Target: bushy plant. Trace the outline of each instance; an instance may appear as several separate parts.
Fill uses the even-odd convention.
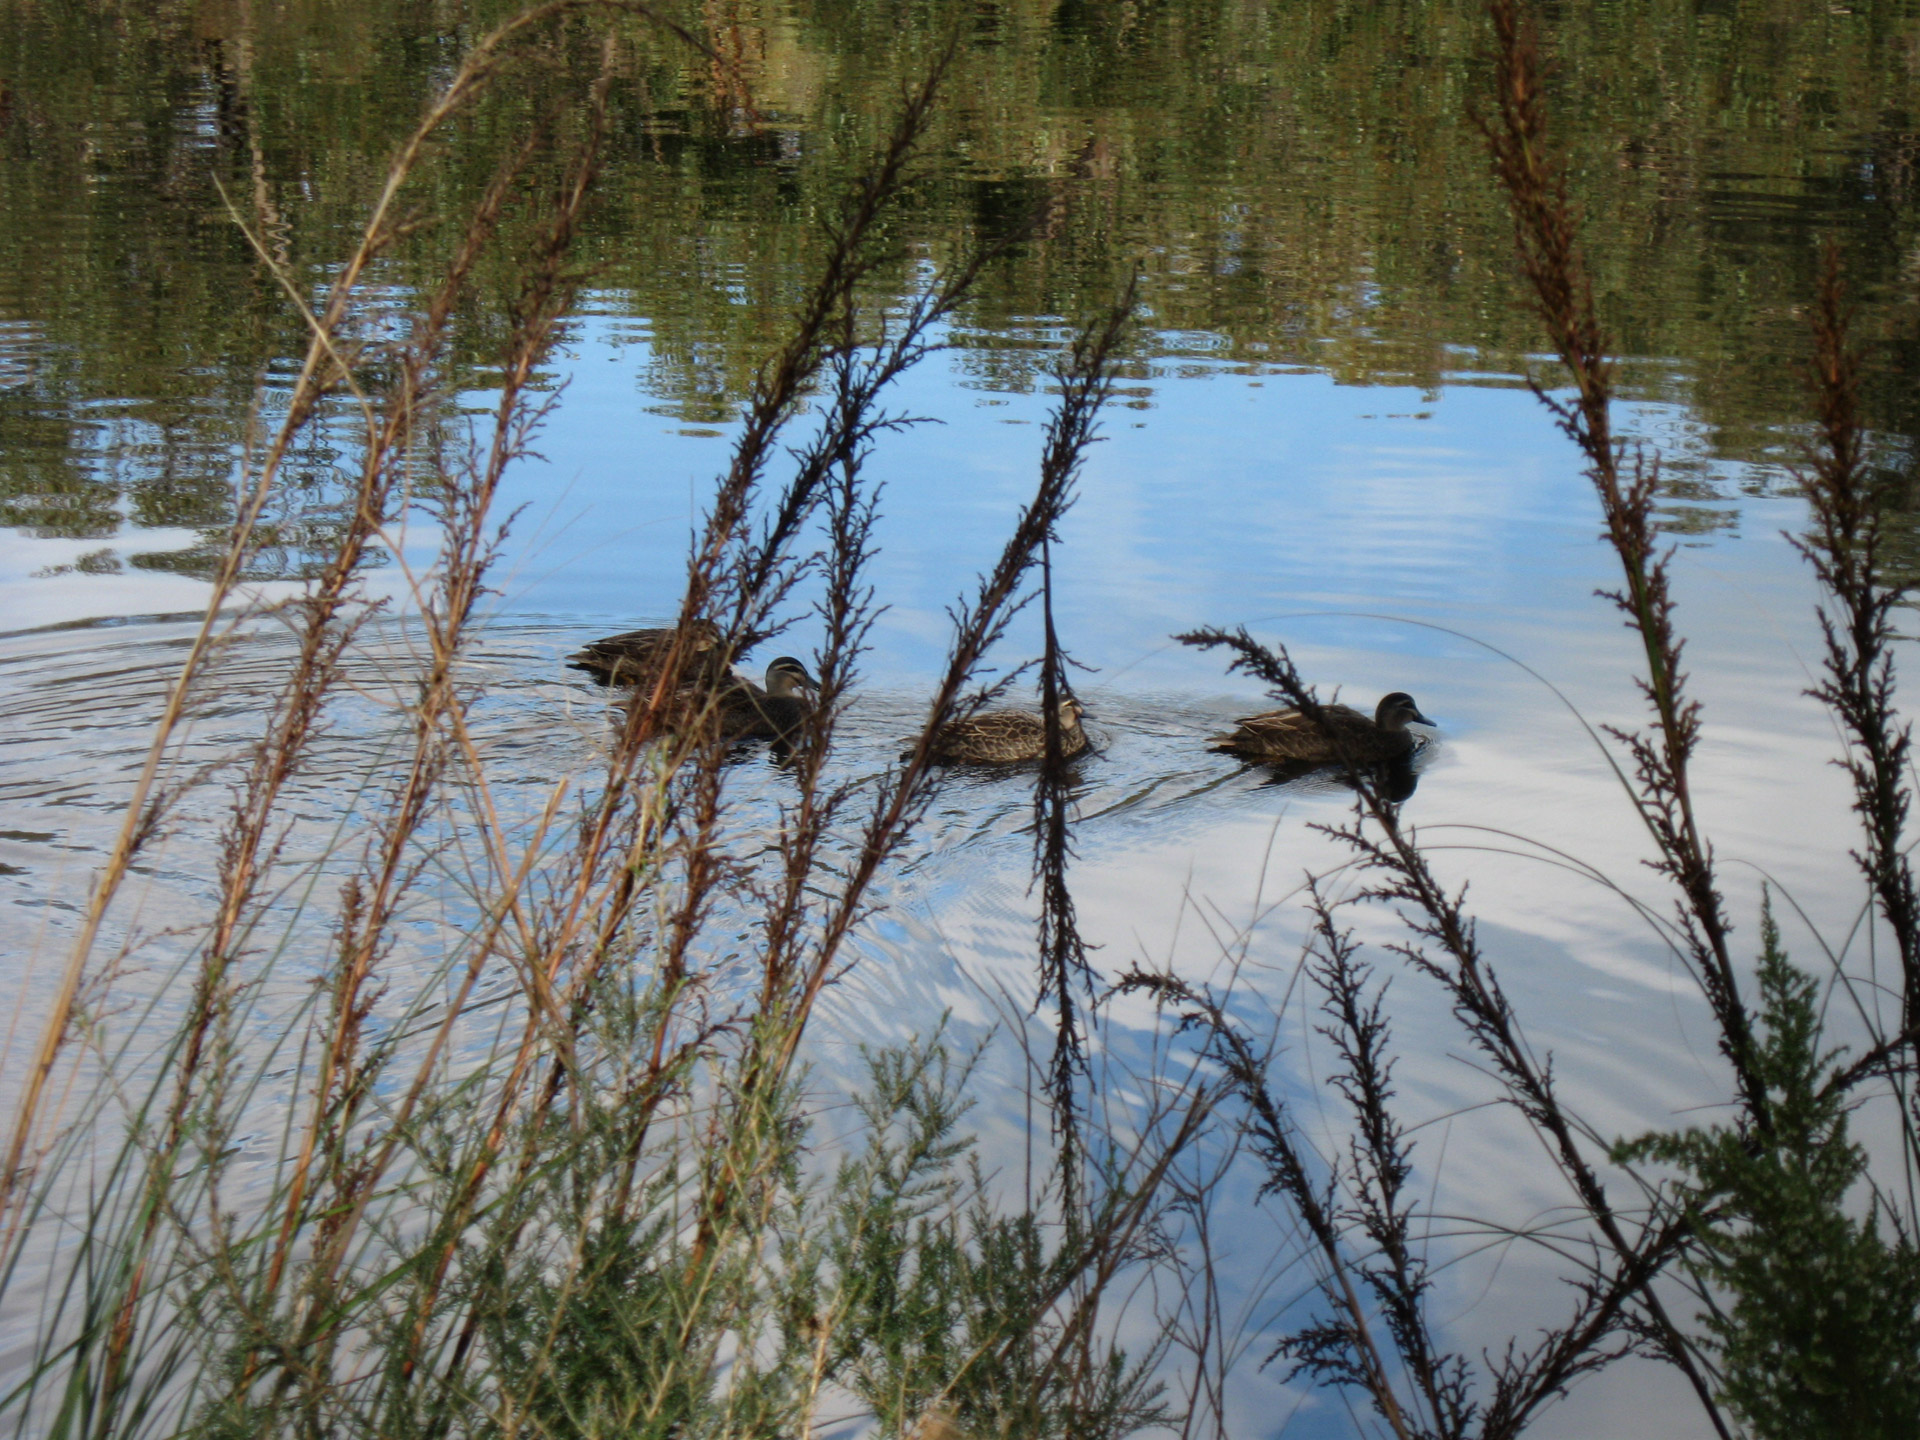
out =
[[[1132,1364],[1123,1349],[1092,1344],[1084,1288],[1114,1235],[1099,1219],[1115,1219],[1129,1198],[1123,1190],[1102,1193],[1091,1225],[1069,1207],[1055,1225],[1030,1204],[1010,1213],[995,1208],[972,1162],[972,1145],[955,1130],[967,1106],[941,1052],[908,1052],[875,1056],[866,1113],[871,1141],[863,1156],[843,1167],[834,1187],[829,1258],[842,1286],[842,1329],[835,1346],[834,1374],[871,1410],[887,1433],[906,1434],[931,1415],[969,1435],[1066,1436],[1113,1440],[1169,1418],[1152,1378],[1153,1354]],[[902,1121],[898,1137],[887,1134],[888,1110]]]
[[[1756,1069],[1765,1086],[1766,1124],[1738,1123],[1645,1136],[1618,1148],[1621,1161],[1658,1161],[1680,1170],[1667,1199],[1687,1216],[1695,1243],[1686,1260],[1713,1303],[1700,1317],[1720,1370],[1720,1394],[1763,1440],[1888,1440],[1920,1434],[1920,1250],[1871,1183],[1868,1152],[1850,1133],[1849,1116],[1856,1103],[1845,1086],[1841,1052],[1823,1050],[1818,981],[1790,963],[1769,905],[1762,912]]]

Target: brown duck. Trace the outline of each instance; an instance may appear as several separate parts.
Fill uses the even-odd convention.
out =
[[[680,632],[676,626],[635,630],[605,637],[591,643],[565,659],[568,666],[588,673],[597,685],[610,686],[639,686],[653,682]],[[707,619],[696,619],[686,627],[684,646],[687,659],[684,673],[687,683],[700,686],[717,684],[728,678],[719,627]]]
[[[1043,716],[1034,710],[991,709],[948,723],[935,733],[928,755],[937,764],[993,764],[1044,759],[1046,727]],[[1087,737],[1081,726],[1082,707],[1072,696],[1062,696],[1057,703],[1063,755],[1070,758],[1088,749]]]
[[[1240,719],[1232,732],[1211,737],[1209,747],[1253,761],[1328,764],[1344,761],[1377,763],[1411,756],[1422,740],[1408,731],[1408,724],[1433,725],[1406,692],[1392,692],[1381,699],[1372,718],[1341,704],[1322,706],[1325,725],[1317,724],[1298,709],[1269,711]]]
[[[738,677],[716,693],[714,704],[720,735],[730,739],[766,739],[786,742],[795,739],[816,706],[810,692],[818,692],[818,683],[800,660],[782,655],[769,664],[764,688]]]

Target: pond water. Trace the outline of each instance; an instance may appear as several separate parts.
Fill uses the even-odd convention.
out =
[[[1211,623],[1286,642],[1310,680],[1367,709],[1384,690],[1410,690],[1440,730],[1406,812],[1471,896],[1487,951],[1595,1132],[1623,1136],[1720,1103],[1727,1089],[1703,1005],[1622,893],[1664,908],[1642,828],[1587,725],[1635,723],[1634,643],[1596,591],[1616,578],[1576,456],[1522,380],[1547,371],[1512,281],[1503,218],[1463,115],[1479,34],[1475,6],[981,3],[958,9],[970,26],[882,303],[969,241],[1042,214],[894,403],[926,421],[885,440],[870,463],[886,486],[874,581],[885,604],[837,762],[857,775],[887,764],[938,673],[952,601],[994,555],[1033,479],[1050,397],[1039,367],[1068,327],[1139,263],[1145,319],[1057,550],[1058,619],[1099,748],[1081,765],[1075,898],[1104,975],[1138,961],[1238,983],[1282,1026],[1307,1114],[1322,1106],[1293,989],[1304,926],[1295,887],[1339,856],[1314,826],[1346,815],[1340,789],[1276,785],[1203,746],[1263,696],[1170,636]],[[224,214],[216,179],[301,277],[320,284],[379,176],[385,149],[490,7],[207,4],[0,6],[0,526],[0,941],[22,974],[5,1088],[117,818],[226,519],[232,461],[262,374],[283,384],[298,325]],[[1786,469],[1803,416],[1801,307],[1823,237],[1840,237],[1869,351],[1868,418],[1896,501],[1914,475],[1920,6],[1872,3],[1821,13],[1729,0],[1557,10],[1562,105],[1605,314],[1620,340],[1624,431],[1661,448],[1687,661],[1708,722],[1696,782],[1743,949],[1755,948],[1761,879],[1791,898],[1787,945],[1805,958],[1852,930],[1860,900],[1833,725],[1803,693],[1818,655],[1811,580],[1783,535],[1805,519]],[[689,533],[725,460],[744,388],[819,249],[818,218],[941,33],[932,16],[868,2],[769,4],[705,6],[696,27],[741,66],[727,79],[635,31],[615,90],[616,151],[590,241],[595,278],[549,378],[561,398],[502,503],[519,511],[471,663],[489,686],[487,736],[531,806],[560,778],[590,782],[605,737],[604,698],[559,663],[581,641],[674,613]],[[850,1046],[923,1032],[949,1010],[963,1038],[1022,1008],[1033,987],[1028,776],[961,776],[948,788],[814,1038],[823,1072],[851,1069]],[[1392,988],[1405,1094],[1437,1215],[1528,1227],[1561,1213],[1521,1130],[1480,1107],[1492,1093],[1438,999],[1405,977]],[[1526,1249],[1459,1244],[1438,1299],[1470,1351],[1555,1314],[1554,1273]],[[1536,1433],[1587,1437],[1707,1434],[1675,1375],[1633,1362],[1581,1387]],[[409,643],[399,620],[378,630],[303,819],[320,827],[382,764],[393,712],[382,661]],[[1228,1268],[1254,1336],[1299,1317],[1289,1228],[1239,1196]],[[448,150],[448,196],[483,182],[486,150],[584,73],[586,34],[568,32]],[[216,795],[188,808],[115,931],[160,935],[209,885]],[[276,626],[256,622],[233,654],[222,700],[197,717],[189,753],[214,757],[246,744],[285,651]],[[287,541],[260,562],[258,594],[286,594],[323,550],[337,493],[317,447],[279,516]],[[1352,1434],[1338,1400],[1242,1365],[1234,1434]],[[976,1120],[1002,1157],[1026,1142],[1019,1057],[991,1055]],[[495,310],[463,315],[464,403],[485,404]],[[1150,1052],[1155,1017],[1122,1002],[1101,1037],[1118,1058]],[[397,305],[446,238],[430,231],[390,275]],[[434,537],[417,533],[370,583],[392,594]],[[778,795],[780,772],[755,758],[736,779],[747,794]],[[1017,626],[997,660],[1017,665],[1038,643]],[[815,643],[803,617],[767,656]],[[1368,938],[1392,938],[1387,918],[1354,912]]]

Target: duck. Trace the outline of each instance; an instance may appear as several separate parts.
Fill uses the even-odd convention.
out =
[[[1433,725],[1408,693],[1395,691],[1383,696],[1372,717],[1340,704],[1322,706],[1323,724],[1317,724],[1298,708],[1265,712],[1239,719],[1233,732],[1209,737],[1210,748],[1254,761],[1326,764],[1345,762],[1377,763],[1410,757],[1425,740],[1407,731],[1408,724]]]
[[[927,755],[932,762],[946,764],[991,764],[1041,760],[1045,757],[1046,727],[1043,715],[1036,710],[992,709],[949,722],[935,733]],[[1056,702],[1063,756],[1070,758],[1088,750],[1088,739],[1080,723],[1084,710],[1072,695],[1062,695]],[[912,755],[911,748],[901,758]]]
[[[728,677],[720,629],[713,621],[700,617],[681,627],[645,628],[608,636],[594,641],[566,658],[566,666],[588,673],[599,686],[642,686],[654,680],[676,640],[681,640],[686,661],[683,678],[691,684],[715,685]]]
[[[1298,760],[1267,761],[1260,765],[1265,774],[1259,783],[1263,786],[1283,787],[1296,792],[1329,793],[1339,790],[1365,790],[1388,803],[1399,804],[1411,798],[1418,787],[1429,749],[1419,746],[1412,752],[1386,760],[1349,766]]]
[[[801,661],[788,655],[775,658],[766,669],[764,687],[737,677],[713,696],[720,736],[732,740],[766,739],[784,742],[793,740],[815,709],[814,699],[806,691],[818,692],[819,684]]]

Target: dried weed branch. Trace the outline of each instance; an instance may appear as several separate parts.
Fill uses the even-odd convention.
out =
[[[1035,869],[1040,888],[1038,1004],[1054,1004],[1055,1045],[1047,1082],[1065,1177],[1077,1175],[1078,1121],[1076,1086],[1086,1071],[1086,1017],[1075,1003],[1076,986],[1091,992],[1094,980],[1068,879],[1075,772],[1063,738],[1062,704],[1073,696],[1067,672],[1071,659],[1060,643],[1055,622],[1051,544],[1058,536],[1048,533],[1041,543],[1043,648],[1039,693],[1046,740],[1034,794]],[[1061,399],[1050,418],[1041,464],[1043,486],[1058,486],[1061,512],[1073,503],[1075,481],[1097,433],[1097,418],[1112,389],[1115,356],[1135,308],[1138,276],[1101,324],[1082,332],[1054,372]]]
[[[1909,595],[1908,587],[1889,575],[1884,545],[1881,497],[1874,492],[1858,402],[1859,359],[1849,344],[1849,321],[1837,245],[1827,245],[1811,319],[1815,356],[1809,383],[1816,408],[1816,444],[1797,476],[1806,494],[1813,524],[1806,537],[1788,537],[1811,566],[1829,600],[1816,611],[1824,643],[1825,678],[1810,691],[1839,717],[1851,745],[1841,764],[1851,779],[1865,847],[1855,855],[1895,943],[1901,974],[1900,1016],[1895,1035],[1860,1064],[1913,1063],[1913,1047],[1920,1043],[1920,905],[1907,849],[1906,826],[1913,799],[1910,780],[1911,725],[1901,719],[1895,703],[1894,616]]]
[[[1635,1353],[1666,1353],[1665,1328],[1649,1285],[1673,1252],[1672,1232],[1635,1235],[1642,1250],[1595,1245],[1568,1282],[1575,1298],[1571,1313],[1523,1347],[1516,1341],[1478,1368],[1437,1340],[1427,1304],[1433,1278],[1418,1235],[1412,1147],[1393,1109],[1392,1040],[1380,986],[1315,882],[1309,882],[1315,939],[1309,972],[1321,996],[1319,1033],[1331,1043],[1338,1067],[1328,1081],[1346,1104],[1354,1125],[1343,1158],[1325,1162],[1310,1149],[1269,1079],[1271,1061],[1219,1000],[1169,975],[1132,972],[1122,986],[1148,993],[1180,1011],[1182,1028],[1198,1031],[1247,1111],[1247,1137],[1267,1174],[1261,1193],[1283,1197],[1309,1233],[1321,1262],[1320,1287],[1334,1314],[1286,1336],[1270,1359],[1286,1359],[1324,1383],[1360,1390],[1395,1434],[1430,1440],[1513,1440],[1576,1381]],[[1399,953],[1432,971],[1410,946]],[[1560,1253],[1579,1253],[1561,1240]]]
[[[1654,717],[1651,732],[1608,730],[1627,747],[1634,769],[1634,800],[1660,852],[1656,867],[1679,887],[1675,922],[1697,981],[1715,1013],[1721,1046],[1756,1124],[1764,1124],[1764,1094],[1751,1062],[1752,1026],[1735,974],[1712,852],[1696,819],[1689,768],[1700,734],[1700,706],[1686,694],[1682,639],[1674,625],[1670,580],[1671,549],[1660,541],[1654,514],[1660,479],[1658,458],[1615,437],[1611,428],[1612,366],[1594,301],[1562,162],[1550,138],[1538,38],[1530,15],[1518,0],[1493,0],[1487,8],[1493,31],[1494,108],[1491,114],[1474,113],[1512,213],[1517,256],[1536,311],[1576,393],[1565,403],[1536,386],[1536,393],[1587,459],[1588,474],[1601,504],[1605,537],[1621,563],[1625,587],[1606,593],[1640,639],[1647,672],[1637,682]]]
[[[1536,1057],[1508,997],[1483,953],[1462,891],[1450,891],[1435,874],[1413,831],[1402,825],[1398,808],[1371,767],[1350,763],[1344,768],[1358,795],[1355,822],[1326,830],[1358,857],[1364,873],[1376,877],[1363,898],[1392,906],[1414,938],[1393,948],[1413,969],[1441,986],[1461,1027],[1501,1085],[1506,1099],[1539,1134],[1556,1167],[1599,1233],[1578,1285],[1583,1300],[1574,1320],[1554,1333],[1554,1344],[1528,1353],[1489,1403],[1482,1424],[1507,1414],[1518,1425],[1550,1394],[1580,1373],[1621,1332],[1645,1335],[1687,1376],[1713,1421],[1725,1431],[1708,1381],[1655,1284],[1686,1238],[1684,1220],[1638,1220],[1610,1197],[1599,1167],[1608,1146],[1581,1123],[1559,1094],[1550,1058]],[[1318,719],[1324,711],[1283,647],[1267,649],[1242,631],[1203,630],[1179,637],[1187,644],[1232,651],[1231,669],[1240,669],[1265,683],[1273,694]]]

